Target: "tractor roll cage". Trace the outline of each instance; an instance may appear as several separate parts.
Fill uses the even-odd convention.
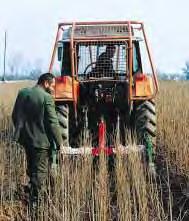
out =
[[[49,72],[52,72],[52,70],[55,59],[58,43],[61,37],[61,32],[65,32],[65,27],[69,27],[71,31],[70,32],[69,40],[70,44],[71,68],[71,74],[73,81],[75,78],[75,73],[76,69],[75,62],[75,44],[82,42],[96,42],[122,41],[124,40],[128,42],[128,69],[129,95],[129,100],[142,100],[151,99],[155,97],[159,89],[155,68],[151,53],[149,46],[144,28],[143,22],[135,21],[99,21],[95,22],[71,22],[59,23],[55,42],[53,51],[49,68]],[[136,30],[141,31],[143,36],[147,52],[147,53],[151,68],[154,87],[154,95],[147,97],[138,97],[133,95],[133,78],[132,74],[133,66],[133,40],[135,39],[134,32]],[[81,28],[85,26],[88,27],[99,27],[99,30],[103,26],[107,31],[109,26],[114,28],[119,27],[123,29],[118,29],[117,33],[107,34],[103,34],[102,32],[98,31],[97,34],[95,32],[89,33],[87,32],[87,28],[84,30]],[[79,29],[79,34],[77,33]]]

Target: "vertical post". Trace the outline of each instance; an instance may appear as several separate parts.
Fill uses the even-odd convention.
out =
[[[4,61],[3,74],[2,81],[5,81],[6,69],[6,57],[7,43],[7,33],[5,30],[4,44]]]
[[[76,52],[74,46],[74,36],[75,26],[75,22],[73,22],[72,25],[71,39],[70,42],[71,62],[72,80],[72,87],[73,103],[75,116],[76,124],[78,123],[77,120],[77,103],[75,91],[75,83],[74,85],[75,81],[75,54]]]
[[[90,60],[91,60],[90,63],[93,63],[92,51],[91,46],[90,44],[89,48]]]
[[[132,33],[131,26],[130,22],[128,22],[129,38],[129,104],[130,104],[132,97],[132,87],[133,79],[132,75],[133,65],[133,53],[132,38]]]
[[[120,78],[119,77],[118,68],[119,68],[119,64],[120,52],[120,45],[118,45],[117,55],[116,64],[116,79]]]
[[[100,52],[99,47],[98,45],[97,45],[96,60],[97,60],[99,56],[99,50]]]

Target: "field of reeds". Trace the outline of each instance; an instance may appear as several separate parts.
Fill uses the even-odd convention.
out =
[[[157,173],[156,177],[152,176],[142,163],[141,158],[137,153],[131,153],[126,156],[117,155],[115,167],[113,170],[108,167],[107,161],[103,155],[99,158],[98,167],[94,167],[93,161],[91,157],[81,157],[70,160],[65,157],[60,160],[58,168],[49,175],[49,185],[46,191],[46,199],[41,207],[39,220],[65,221],[107,221],[111,220],[130,221],[189,221],[189,84],[186,82],[160,82],[160,92],[156,100],[157,106],[157,121],[158,123],[156,157],[155,161]],[[0,84],[0,194],[0,221],[16,220],[14,221],[30,220],[28,213],[27,200],[27,196],[23,191],[23,185],[27,185],[26,166],[25,157],[23,148],[12,142],[12,129],[10,117],[13,103],[19,87],[26,86],[21,84]]]

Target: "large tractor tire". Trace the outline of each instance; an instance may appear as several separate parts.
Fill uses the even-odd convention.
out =
[[[153,161],[153,158],[156,145],[156,115],[155,104],[154,100],[146,100],[148,101],[143,101],[135,104],[134,108],[135,124],[135,128],[139,142],[145,145],[147,150],[147,158],[149,161]]]
[[[56,109],[58,117],[61,130],[63,141],[63,142],[65,146],[69,146],[69,108],[68,104],[57,104],[56,107]]]

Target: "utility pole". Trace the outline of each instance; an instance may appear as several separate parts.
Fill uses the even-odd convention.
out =
[[[6,57],[7,43],[7,33],[5,30],[4,44],[4,61],[3,74],[2,81],[5,81],[6,67]]]

